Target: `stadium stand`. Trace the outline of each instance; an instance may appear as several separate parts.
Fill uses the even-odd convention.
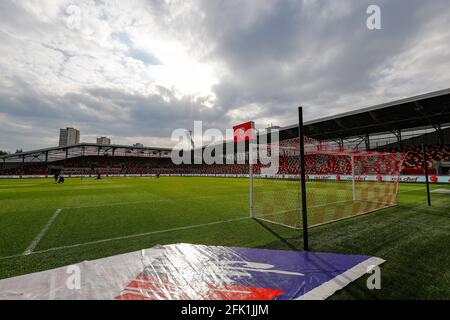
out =
[[[173,164],[170,158],[147,158],[131,157],[88,156],[84,157],[79,157],[53,162],[52,166],[63,167],[63,175],[90,175],[99,174],[104,175],[135,174],[248,174],[249,169],[247,164],[236,164],[198,165],[177,165]],[[317,166],[319,155],[310,154],[306,158],[306,166],[310,168],[309,172],[315,174],[351,174],[351,164],[348,158],[344,159],[338,155],[328,157],[326,165]],[[46,164],[40,163],[26,164],[23,168],[19,167],[0,171],[0,175],[48,175],[50,171]],[[279,174],[299,174],[299,168],[292,168],[292,163],[296,163],[286,158],[280,158],[280,164]],[[379,173],[382,171],[385,175],[394,169],[392,168],[381,168],[376,163],[373,167],[373,172],[363,172],[366,173]],[[255,167],[255,173],[259,173],[261,165],[257,164]],[[436,155],[442,155],[442,152],[437,152]]]
[[[358,145],[366,146],[364,150],[381,151],[393,151],[407,153],[402,174],[420,175],[424,173],[421,150],[421,143],[427,144],[427,163],[431,174],[448,174],[450,166],[450,107],[450,88],[442,90],[316,120],[305,123],[305,135],[317,141],[332,141],[337,143],[339,148],[344,148],[344,142],[352,138],[359,139]],[[64,174],[70,175],[83,174],[187,174],[245,174],[249,172],[248,165],[174,165],[169,156],[172,149],[166,148],[142,147],[115,145],[101,145],[85,143],[72,146],[50,148],[0,156],[0,175],[49,175],[49,167],[54,165],[64,167]],[[348,162],[336,169],[336,161],[328,159],[327,166],[318,166],[313,173],[320,174],[349,173],[351,166]],[[281,146],[298,143],[298,124],[280,129]],[[375,148],[371,147],[371,137],[384,134],[394,135],[398,142]],[[401,135],[416,130],[434,130],[434,133],[427,133],[404,141]],[[281,161],[280,173],[297,172]],[[306,158],[307,166],[313,166],[317,161],[312,154]],[[379,168],[374,164],[373,170],[387,172],[393,168]],[[261,170],[257,164],[256,171]],[[224,151],[226,146],[228,142],[224,144]]]
[[[248,174],[248,165],[241,164],[227,165],[174,165],[170,158],[152,158],[122,157],[86,156],[57,161],[51,164],[64,167],[63,173],[66,175],[86,175],[99,173],[103,175],[132,174],[244,174]],[[409,175],[424,175],[424,170],[422,160],[422,152],[420,146],[405,146],[394,148],[379,148],[375,151],[401,152],[407,154],[402,170],[402,174]],[[433,145],[427,147],[427,162],[430,174],[438,174],[441,161],[450,161],[450,145]],[[49,175],[49,170],[47,164],[43,163],[28,163],[23,166],[23,168],[19,167],[0,170],[0,175]],[[315,168],[314,173],[319,174],[337,174],[335,173],[347,174],[351,174],[351,165],[348,160],[344,170],[340,166],[339,171],[336,167],[337,157],[334,161],[330,161],[326,167],[323,166]],[[289,162],[280,161],[280,174],[298,172],[289,167]],[[317,161],[312,154],[306,157],[306,166],[312,167]],[[377,165],[373,168],[377,172]],[[384,168],[384,172],[389,171]]]
[[[393,147],[389,146],[383,147],[376,149],[379,151],[398,152],[402,152],[407,154],[402,172],[402,174],[411,175],[424,175],[424,169],[422,157],[422,147],[417,145],[406,145],[401,147]],[[426,158],[427,164],[430,174],[438,174],[438,172],[442,161],[450,161],[450,145],[430,145],[426,147]]]

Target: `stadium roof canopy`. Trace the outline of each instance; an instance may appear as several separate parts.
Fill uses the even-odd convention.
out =
[[[450,124],[450,88],[442,90],[412,97],[340,114],[311,121],[305,122],[305,134],[310,137],[319,140],[328,140],[341,139],[376,134],[392,133],[400,130],[410,130],[416,128],[421,128],[432,127],[437,128],[441,125]],[[286,127],[280,129],[280,138],[284,139],[298,136],[298,124]]]
[[[390,133],[395,133],[401,130],[407,131],[417,128],[438,128],[443,125],[450,125],[450,88],[421,95],[340,114],[306,122],[305,127],[305,135],[318,140],[331,140],[346,139],[354,137],[363,137],[367,135]],[[0,156],[1,162],[12,161],[46,161],[55,161],[78,156],[95,155],[118,155],[141,156],[165,156],[171,152],[172,148],[141,147],[118,145],[102,145],[86,143],[76,145],[50,148]],[[280,128],[280,140],[298,137],[298,123],[291,126]]]
[[[22,161],[27,162],[39,162],[56,161],[79,156],[98,155],[119,155],[126,156],[124,155],[135,156],[165,156],[169,155],[172,149],[170,148],[144,147],[120,145],[102,145],[90,143],[79,143],[81,144],[66,146],[49,148],[30,151],[19,153],[5,155],[0,157],[3,162],[11,161],[12,162]]]

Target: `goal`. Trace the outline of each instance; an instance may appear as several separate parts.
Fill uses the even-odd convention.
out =
[[[315,226],[372,212],[397,205],[398,187],[400,172],[405,155],[400,153],[366,152],[352,152],[326,146],[314,140],[305,138],[305,158],[307,221],[309,226]],[[269,169],[273,164],[263,164],[267,162],[259,151],[256,163],[250,166],[250,217],[296,229],[302,229],[302,202],[300,188],[300,157],[299,138],[281,142],[279,146],[267,145],[260,145],[259,150],[264,150],[265,157],[274,159],[278,158],[277,170]]]

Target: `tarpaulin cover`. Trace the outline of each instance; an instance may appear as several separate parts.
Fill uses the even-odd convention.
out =
[[[139,251],[42,272],[21,276],[0,281],[0,299],[115,299],[119,300],[138,299],[160,300],[165,299],[218,299],[253,300],[276,299],[325,299],[351,282],[367,273],[367,269],[385,262],[381,259],[367,256],[257,249],[181,244],[173,244]]]

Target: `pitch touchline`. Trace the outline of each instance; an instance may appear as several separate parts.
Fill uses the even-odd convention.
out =
[[[148,201],[140,201],[128,202],[124,202],[108,204],[95,205],[85,206],[72,206],[64,207],[64,209],[75,209],[92,208],[107,207],[118,206],[122,206],[134,204],[150,203],[157,202],[172,201],[168,199],[154,199],[156,200]]]
[[[417,189],[404,190],[398,191],[399,194],[402,193],[414,192],[415,191],[423,190],[423,188],[415,188]]]
[[[58,216],[62,210],[63,209],[57,209],[53,215],[49,220],[47,223],[36,237],[29,246],[24,252],[23,255],[28,255],[32,253],[35,248],[36,247],[47,232],[51,225]]]
[[[37,254],[49,252],[63,249],[67,249],[79,247],[89,245],[98,244],[113,241],[122,240],[141,237],[151,235],[169,232],[178,231],[208,226],[244,220],[251,219],[248,217],[242,217],[244,218],[239,218],[219,221],[201,224],[174,228],[162,230],[152,231],[150,232],[131,235],[124,236],[105,239],[77,244],[57,247],[28,253],[31,254]],[[1,261],[6,258],[0,258]]]
[[[58,209],[50,219],[46,225],[41,231],[31,244],[25,251],[22,255],[39,254],[63,249],[67,249],[96,244],[114,241],[140,237],[157,234],[169,232],[185,230],[220,224],[246,220],[250,219],[252,218],[247,217],[225,220],[207,223],[188,226],[174,228],[162,230],[153,231],[145,233],[136,234],[93,241],[78,244],[56,247],[44,250],[37,251],[33,252],[34,249],[46,233],[53,222],[55,220],[62,210],[63,209]],[[15,255],[7,257],[0,257],[0,261],[1,260],[12,258],[20,256],[21,255],[13,256]],[[344,202],[348,202],[346,201],[338,201],[334,203]],[[323,205],[314,206],[314,207],[319,207]]]
[[[139,201],[123,202],[108,204],[95,205],[79,206],[70,206],[62,208],[64,209],[73,209],[92,208],[102,207],[121,206],[133,204],[151,203],[160,202],[183,201],[190,201],[192,200],[214,198],[218,196],[234,196],[236,195],[224,194],[216,194],[218,195],[205,196],[192,198],[174,199],[158,199],[143,201]]]

